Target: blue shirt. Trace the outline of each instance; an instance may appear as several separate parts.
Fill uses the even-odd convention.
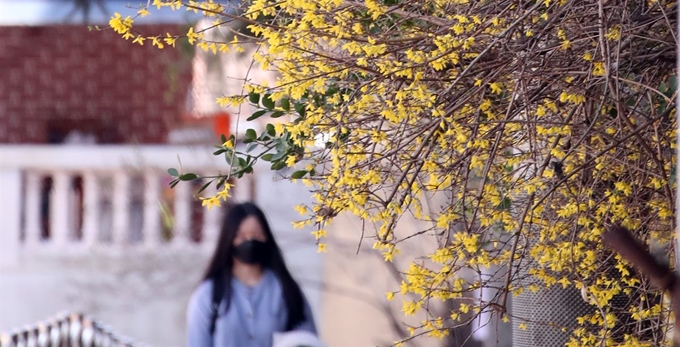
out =
[[[273,339],[273,333],[285,331],[287,319],[287,310],[278,278],[272,271],[267,270],[259,283],[252,287],[246,285],[234,278],[231,280],[232,292],[231,304],[228,311],[224,313],[226,306],[226,297],[220,304],[220,315],[216,321],[214,335],[210,334],[211,320],[213,316],[212,303],[212,281],[204,281],[194,292],[189,303],[187,315],[187,347],[272,347]],[[294,329],[304,330],[317,334],[309,305],[304,299],[304,307],[306,320]]]

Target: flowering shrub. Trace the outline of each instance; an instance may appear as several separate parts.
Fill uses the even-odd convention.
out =
[[[667,339],[668,307],[623,261],[601,246],[601,235],[607,226],[621,223],[670,258],[676,179],[675,164],[677,12],[675,1],[622,1],[544,0],[540,1],[392,0],[253,0],[234,8],[214,2],[154,0],[152,6],[200,12],[233,33],[227,41],[208,40],[203,31],[143,34],[136,31],[133,18],[115,14],[109,25],[126,39],[163,48],[181,39],[217,55],[249,48],[258,67],[279,71],[280,78],[273,87],[246,83],[244,95],[226,95],[216,101],[224,105],[252,103],[261,109],[240,118],[280,117],[285,121],[268,125],[260,135],[253,130],[224,141],[215,154],[224,154],[231,169],[227,175],[213,177],[222,188],[227,177],[248,174],[256,161],[270,161],[274,170],[293,168],[291,178],[300,180],[313,191],[314,205],[296,208],[305,218],[297,225],[316,225],[319,250],[326,252],[325,229],[339,213],[351,213],[376,226],[374,248],[383,251],[386,262],[395,259],[403,240],[439,233],[452,236],[435,251],[403,269],[403,285],[387,296],[415,294],[416,301],[404,296],[404,315],[422,314],[424,322],[409,329],[413,335],[446,336],[450,327],[470,321],[466,313],[492,312],[505,320],[508,295],[555,286],[576,287],[593,307],[592,313],[579,318],[570,346],[629,345],[657,345]],[[428,301],[454,299],[491,284],[480,279],[470,280],[456,275],[466,268],[476,272],[494,266],[505,269],[499,295],[488,301],[468,300],[447,317],[428,311]],[[429,226],[403,238],[394,235],[394,227],[403,214],[410,214]],[[619,293],[631,296],[624,312],[634,318],[624,322],[608,303]],[[534,282],[529,286],[517,286],[517,274],[523,265]],[[448,196],[448,203],[437,207],[426,202],[436,194]],[[228,196],[228,184],[217,197],[206,198],[210,207]],[[197,176],[172,170],[176,183]],[[236,151],[235,140],[248,144],[250,152]],[[146,16],[150,10],[142,7],[137,16]]]

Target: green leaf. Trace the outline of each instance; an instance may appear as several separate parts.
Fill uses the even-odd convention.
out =
[[[284,161],[277,161],[279,162],[274,162],[271,166],[271,170],[279,170],[286,167],[286,165]]]
[[[300,171],[295,171],[291,176],[291,178],[295,179],[299,179],[303,177],[307,174],[308,171],[304,170],[298,170]]]
[[[197,193],[200,193],[206,189],[212,182],[213,181],[209,181],[207,182],[201,186],[201,187],[198,191]]]
[[[283,98],[285,99],[281,99],[280,104],[280,105],[285,111],[289,111],[290,109],[290,100],[287,98]]]
[[[220,137],[221,141],[222,144],[226,142],[227,140],[225,135],[223,134],[222,133]]]
[[[282,111],[276,111],[271,114],[271,118],[278,118],[284,115],[285,113]]]
[[[251,121],[256,119],[260,117],[269,111],[265,110],[259,110],[261,111],[254,112],[251,116],[247,118],[247,121]]]
[[[339,142],[344,143],[348,140],[350,135],[349,131],[341,133],[338,137]]]
[[[220,149],[216,151],[212,154],[215,155],[219,155],[223,153],[229,151],[226,149]]]
[[[669,178],[669,183],[671,186],[676,184],[677,178],[677,166],[675,165],[674,164],[671,168],[671,172]]]
[[[266,108],[270,110],[274,109],[275,108],[275,104],[273,100],[271,99],[271,95],[266,93],[262,99],[262,105]]]
[[[180,182],[177,178],[176,180],[171,181],[170,183],[170,187],[173,188]]]
[[[167,170],[168,174],[172,176],[173,177],[178,177],[179,175],[178,171],[174,168],[171,168]]]
[[[257,138],[257,135],[254,129],[247,129],[245,135],[247,139],[254,140]]]
[[[250,152],[258,146],[258,143],[253,143],[249,144],[247,148],[246,147],[246,152]]]
[[[331,96],[335,94],[340,90],[339,87],[335,86],[330,86],[327,90],[326,89],[325,96]]]
[[[199,178],[197,177],[199,176],[193,173],[187,173],[180,176],[179,177],[180,180],[184,181],[188,181]]]
[[[223,177],[219,179],[217,183],[216,188],[218,190],[222,188],[226,181],[226,177]]]
[[[614,119],[618,117],[618,111],[614,108],[612,108],[608,113],[610,117]]]
[[[509,210],[511,206],[511,201],[509,197],[505,197],[502,201],[498,206],[498,209],[501,210]]]
[[[272,157],[275,155],[272,153],[266,153],[268,154],[264,154],[261,158],[262,160],[267,161],[272,161]]]
[[[254,104],[257,105],[259,104],[260,96],[260,95],[261,94],[252,92],[250,93],[249,94],[249,101]]]
[[[659,90],[661,93],[666,93],[668,90],[668,88],[665,82],[661,81],[663,82],[660,83]]]
[[[300,117],[304,118],[306,111],[306,105],[301,103],[297,103],[295,104],[295,108],[296,112],[300,115]]]
[[[275,136],[276,134],[275,128],[273,124],[267,124],[266,126],[266,130],[269,135],[271,136]]]
[[[286,151],[280,150],[282,151],[278,151],[276,154],[275,153],[271,159],[272,161],[276,161],[281,159],[285,157],[287,153],[287,151]]]
[[[677,76],[675,75],[671,75],[669,78],[669,92],[674,93],[677,89]]]
[[[660,113],[664,112],[666,109],[668,105],[666,101],[665,100],[661,100],[658,107],[656,109],[657,112]]]

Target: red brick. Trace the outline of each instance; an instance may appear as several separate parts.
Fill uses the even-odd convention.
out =
[[[190,81],[190,66],[184,66],[184,71],[177,82],[169,81],[167,72],[171,64],[176,65],[181,57],[179,50],[167,49],[161,51],[149,45],[141,46],[127,42],[111,31],[89,31],[81,26],[10,27],[0,27],[0,64],[5,72],[0,78],[0,124],[6,124],[0,136],[0,142],[47,142],[47,127],[61,122],[67,127],[83,126],[83,121],[66,122],[66,119],[79,120],[88,119],[90,127],[111,132],[98,137],[107,138],[111,141],[132,141],[140,143],[163,142],[167,136],[168,125],[177,123],[181,115],[187,87]],[[178,32],[177,27],[172,25],[138,26],[149,34],[155,33]],[[171,88],[175,91],[166,97]]]

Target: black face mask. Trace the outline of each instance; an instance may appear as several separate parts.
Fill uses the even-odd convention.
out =
[[[268,256],[266,243],[260,241],[254,240],[249,240],[243,242],[238,245],[234,246],[234,257],[239,260],[247,264],[253,264],[262,265],[266,261]]]

